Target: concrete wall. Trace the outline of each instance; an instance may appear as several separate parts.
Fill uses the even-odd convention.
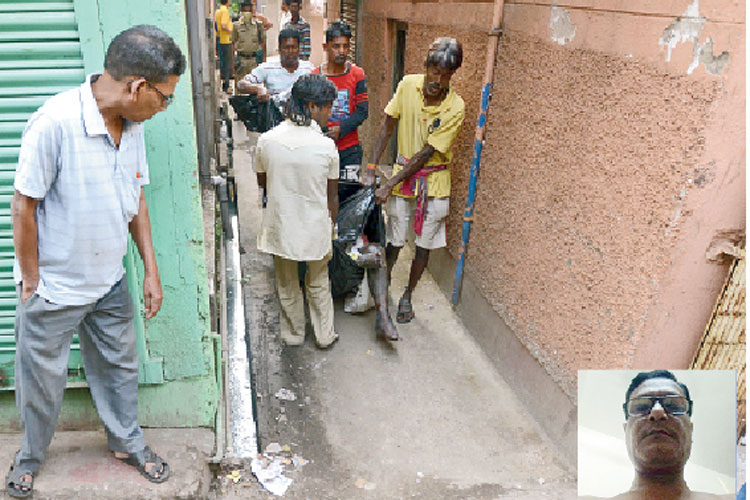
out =
[[[519,0],[506,4],[476,206],[476,219],[467,256],[467,274],[496,313],[571,400],[575,401],[575,376],[578,368],[688,367],[728,268],[706,261],[705,252],[718,231],[745,228],[744,112],[745,108],[745,5],[733,0],[716,1],[705,7],[689,0],[663,2],[574,0],[559,8],[550,1]],[[372,0],[365,3],[363,65],[368,74],[372,118],[362,127],[366,150],[371,144],[392,91],[393,40],[396,20],[408,24],[405,72],[419,72],[428,42],[440,35],[456,36],[464,45],[465,61],[452,82],[467,103],[467,119],[455,147],[454,180],[449,223],[449,253],[455,258],[459,240],[492,4],[488,2],[392,2]]]

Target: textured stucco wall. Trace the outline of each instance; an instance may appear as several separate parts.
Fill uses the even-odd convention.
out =
[[[560,8],[551,2],[521,0],[506,4],[503,35],[499,51],[471,241],[467,258],[467,271],[502,318],[572,399],[578,368],[686,367],[707,321],[727,268],[707,261],[704,253],[717,231],[744,228],[745,5],[735,1],[717,1],[703,8],[696,1],[652,2],[612,2],[575,0]],[[408,22],[406,72],[419,70],[426,45],[436,36],[450,34],[464,41],[466,64],[455,76],[455,87],[467,102],[467,119],[457,143],[448,249],[456,255],[475,124],[491,5],[451,3],[368,2],[366,21],[387,36],[387,18]],[[372,75],[390,68],[390,52],[382,63],[374,53],[363,63],[370,76],[370,96],[385,94]]]

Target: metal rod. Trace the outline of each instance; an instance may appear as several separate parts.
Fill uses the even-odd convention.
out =
[[[492,29],[489,33],[486,62],[485,76],[482,88],[480,112],[477,123],[474,145],[474,153],[471,168],[466,207],[464,212],[461,244],[460,244],[456,270],[456,274],[452,299],[452,304],[457,305],[460,296],[466,251],[469,240],[471,225],[473,219],[474,205],[481,160],[481,156],[486,127],[487,113],[492,94],[492,87],[494,76],[495,62],[500,35],[503,15],[504,0],[495,0],[493,16]]]

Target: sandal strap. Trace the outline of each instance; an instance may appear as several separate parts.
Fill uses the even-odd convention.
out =
[[[137,465],[145,470],[146,463],[153,463],[154,465],[147,474],[153,477],[159,477],[155,474],[164,474],[164,466],[166,462],[154,452],[150,448],[149,446],[145,446],[144,449],[136,453],[132,453],[131,456],[137,461]]]
[[[7,483],[24,488],[31,488],[33,485],[33,473],[27,470],[21,469],[14,466],[11,466],[7,479]],[[32,481],[26,481],[21,478],[26,475],[32,476]]]

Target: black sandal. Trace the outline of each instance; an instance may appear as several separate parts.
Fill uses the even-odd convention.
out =
[[[130,453],[128,457],[123,458],[115,457],[127,464],[135,467],[145,478],[154,483],[162,483],[168,479],[170,472],[169,466],[162,458],[157,455],[147,446],[138,453]],[[146,469],[146,463],[154,463],[149,472]]]
[[[13,464],[11,466],[6,479],[6,491],[11,497],[18,498],[25,498],[31,496],[33,489],[33,475],[30,471],[17,469]],[[28,475],[32,477],[31,481],[25,481],[21,479],[26,475]]]
[[[399,324],[409,323],[415,316],[410,299],[403,297],[399,301],[398,306],[396,320]]]

